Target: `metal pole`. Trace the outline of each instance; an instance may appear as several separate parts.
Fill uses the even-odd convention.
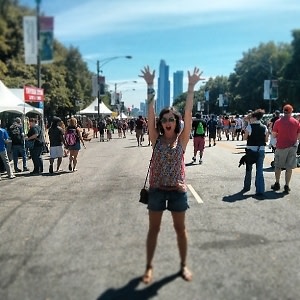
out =
[[[118,112],[118,116],[120,116],[120,103],[119,94],[117,98],[117,83],[115,83],[115,95],[117,110]]]
[[[36,9],[37,27],[37,45],[38,49],[37,54],[37,87],[40,88],[41,86],[41,66],[40,43],[40,8],[40,4],[41,0],[36,0],[36,5],[37,3]]]
[[[97,80],[98,86],[97,101],[98,104],[97,117],[98,122],[100,119],[100,78],[99,80],[100,74],[100,63],[98,59],[97,61]]]

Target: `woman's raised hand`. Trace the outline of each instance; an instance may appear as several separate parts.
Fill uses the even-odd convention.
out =
[[[199,68],[195,67],[192,74],[191,74],[189,70],[188,73],[188,82],[190,83],[188,83],[190,87],[194,88],[194,87],[200,80],[204,80],[204,78],[201,78],[201,76],[203,72],[202,70],[201,73]]]
[[[142,75],[140,75],[138,76],[143,78],[144,78],[144,79],[148,85],[153,85],[155,74],[155,70],[153,70],[152,74],[151,72],[149,66],[145,66],[143,70],[141,70]]]

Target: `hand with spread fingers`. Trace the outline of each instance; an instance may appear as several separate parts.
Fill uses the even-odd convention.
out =
[[[196,84],[201,80],[204,80],[204,78],[201,78],[201,76],[203,72],[202,70],[200,73],[200,69],[196,67],[195,67],[192,74],[190,73],[192,72],[188,71],[188,82],[189,88],[193,89]]]
[[[148,85],[153,85],[154,80],[155,76],[155,71],[154,69],[152,73],[151,74],[150,68],[149,66],[145,66],[143,70],[141,70],[142,75],[139,75],[139,77],[144,78],[144,79]]]

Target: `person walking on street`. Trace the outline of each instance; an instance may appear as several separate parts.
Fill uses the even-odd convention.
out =
[[[265,187],[263,172],[263,164],[265,156],[265,146],[268,140],[269,135],[267,127],[260,122],[265,112],[261,109],[257,109],[249,115],[250,122],[246,128],[242,139],[247,140],[246,151],[251,151],[258,152],[258,157],[256,163],[256,174],[255,181],[256,193],[256,197],[260,198],[264,197]],[[253,164],[246,162],[246,171],[244,179],[244,185],[243,192],[249,191],[251,187],[252,170]]]
[[[194,93],[194,88],[200,79],[201,73],[197,67],[192,73],[188,72],[188,89],[184,117],[184,127],[181,132],[180,123],[180,115],[174,108],[170,107],[165,108],[160,112],[156,127],[156,121],[154,109],[154,93],[153,84],[155,75],[155,71],[151,72],[148,66],[141,71],[143,75],[139,75],[147,82],[148,124],[149,134],[153,149],[153,154],[150,171],[149,182],[149,200],[148,204],[149,222],[149,226],[146,245],[146,270],[141,280],[146,284],[150,283],[153,278],[153,259],[162,218],[163,212],[166,208],[171,211],[173,222],[176,233],[180,259],[180,273],[183,278],[188,281],[192,281],[192,274],[186,265],[187,253],[187,233],[185,223],[185,213],[188,208],[187,189],[185,179],[185,171],[184,154],[189,141],[192,124],[192,113]]]
[[[207,123],[208,132],[209,142],[209,147],[211,147],[211,140],[213,140],[213,146],[216,146],[216,142],[217,126],[217,121],[215,117],[215,115],[211,115],[211,117],[209,121]]]
[[[196,119],[192,122],[193,138],[194,154],[194,155],[192,159],[193,162],[197,162],[196,161],[197,152],[199,151],[199,164],[202,164],[202,159],[204,151],[205,145],[206,122],[202,119],[202,115],[198,113],[195,115]]]
[[[285,179],[284,192],[289,194],[290,190],[290,182],[292,174],[292,170],[297,167],[297,159],[296,155],[299,141],[300,137],[300,126],[299,121],[292,117],[293,107],[288,104],[283,107],[283,116],[275,122],[273,127],[272,132],[273,137],[277,139],[276,143],[275,158],[274,162],[275,168],[275,183],[270,187],[275,191],[280,190],[280,181],[281,171],[285,168]]]
[[[53,117],[52,123],[48,131],[48,133],[50,144],[50,159],[49,172],[51,175],[54,171],[53,167],[54,161],[56,158],[57,160],[57,165],[56,172],[59,172],[62,161],[62,159],[64,155],[64,151],[63,147],[64,143],[64,130],[59,126],[62,120],[58,117]]]
[[[142,146],[142,143],[144,134],[144,130],[145,122],[142,116],[140,115],[136,121],[135,125],[136,137],[138,145],[138,146]]]
[[[9,134],[12,141],[12,150],[13,154],[14,170],[16,172],[22,172],[22,170],[18,168],[18,163],[19,155],[23,156],[22,157],[23,169],[24,172],[29,170],[27,167],[27,158],[25,146],[24,132],[21,120],[21,118],[17,117],[16,116],[15,121],[12,125],[11,125],[9,130],[10,134]]]
[[[29,118],[29,124],[30,128],[27,134],[27,140],[34,140],[34,145],[32,149],[30,149],[30,153],[34,167],[33,171],[29,174],[33,175],[37,175],[43,173],[43,163],[42,156],[43,146],[42,131],[40,127],[37,123],[37,119],[33,118]]]
[[[3,128],[1,128],[1,119],[0,122],[0,159],[2,159],[4,165],[8,175],[9,180],[10,179],[14,179],[15,177],[15,176],[12,170],[9,160],[6,148],[6,144],[8,143],[8,139],[9,137],[7,131]],[[1,179],[1,173],[0,175],[0,181]]]
[[[76,166],[78,161],[77,159],[80,148],[81,150],[80,143],[81,142],[85,149],[85,144],[80,132],[80,131],[77,125],[77,119],[73,117],[69,120],[69,123],[66,129],[65,136],[66,144],[68,144],[67,140],[69,140],[68,136],[70,135],[74,136],[74,144],[70,145],[71,144],[68,145],[69,155],[69,167],[68,165],[69,170],[74,172],[77,171]]]

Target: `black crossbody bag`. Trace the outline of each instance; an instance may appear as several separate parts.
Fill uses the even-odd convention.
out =
[[[141,189],[140,194],[139,202],[144,204],[148,204],[149,190],[149,188],[147,186],[147,182],[149,174],[152,161],[154,152],[154,150],[158,141],[159,140],[157,140],[154,147],[152,151],[152,155],[150,160],[149,165],[146,176],[143,188]]]

